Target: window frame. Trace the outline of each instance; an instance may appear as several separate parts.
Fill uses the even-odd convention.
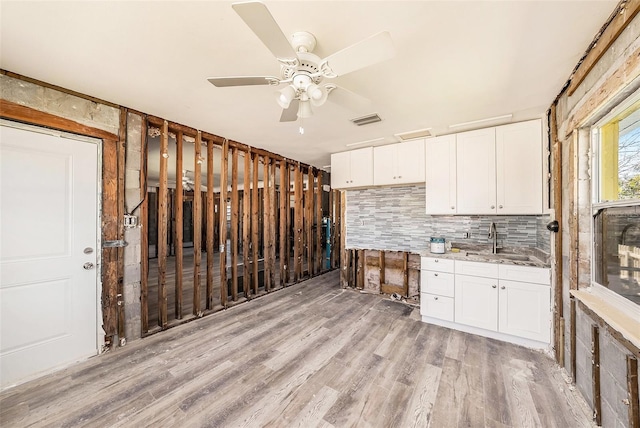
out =
[[[596,242],[595,229],[596,215],[602,210],[610,208],[640,206],[640,199],[630,199],[611,201],[601,201],[600,196],[602,191],[601,184],[601,137],[600,131],[602,127],[624,111],[640,101],[640,88],[617,105],[607,114],[589,127],[589,136],[591,169],[591,210],[590,233],[592,255],[591,260],[591,286],[589,291],[594,295],[612,304],[627,315],[636,319],[640,319],[640,304],[637,304],[595,281]]]

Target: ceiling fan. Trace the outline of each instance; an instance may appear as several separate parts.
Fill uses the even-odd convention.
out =
[[[195,183],[187,174],[191,171],[185,170],[182,171],[183,174],[182,177],[182,186],[184,190],[189,191],[191,191],[195,188],[193,187]]]
[[[271,52],[281,64],[280,77],[270,76],[246,76],[212,77],[207,80],[218,87],[261,85],[288,85],[276,92],[276,101],[283,109],[280,121],[286,122],[309,117],[313,114],[311,106],[322,106],[328,99],[356,111],[366,109],[370,103],[368,99],[330,83],[323,84],[324,79],[332,79],[391,58],[396,54],[389,32],[381,32],[337,52],[323,59],[312,53],[316,45],[316,38],[310,33],[302,31],[293,33],[290,43],[265,5],[260,1],[235,2],[231,6]]]

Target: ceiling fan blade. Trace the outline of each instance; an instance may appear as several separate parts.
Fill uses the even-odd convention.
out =
[[[299,100],[294,98],[291,102],[288,108],[283,110],[281,115],[280,122],[289,122],[298,120],[297,114],[299,107]]]
[[[372,104],[371,100],[357,94],[341,87],[336,87],[329,92],[328,101],[335,103],[355,112],[363,112],[368,110],[371,108]]]
[[[389,33],[385,31],[376,34],[355,44],[345,48],[329,56],[323,60],[337,77],[391,58],[395,55],[395,51],[391,37]]]
[[[276,58],[293,60],[297,59],[296,53],[289,41],[265,5],[258,1],[250,1],[246,2],[238,2],[231,5],[236,12],[244,21],[247,25],[273,54]]]
[[[278,78],[270,76],[230,76],[228,77],[213,77],[206,79],[216,87],[243,86],[256,85],[268,85],[280,80]]]

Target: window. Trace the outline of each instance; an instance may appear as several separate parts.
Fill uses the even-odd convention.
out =
[[[594,247],[593,279],[595,283],[640,306],[640,95],[636,94],[592,129],[594,156],[594,186],[593,223]]]

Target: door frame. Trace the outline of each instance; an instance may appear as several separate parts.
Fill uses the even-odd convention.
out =
[[[65,138],[87,144],[95,144],[97,149],[96,178],[96,199],[97,203],[96,208],[97,216],[95,225],[96,227],[96,242],[97,260],[95,272],[96,278],[96,296],[100,296],[102,289],[101,273],[102,271],[102,247],[101,224],[102,217],[101,210],[102,202],[99,197],[102,192],[102,178],[100,173],[102,170],[102,140],[96,138],[43,127],[4,119],[0,117],[0,126],[10,127],[16,129],[44,134],[49,136]],[[102,316],[102,308],[100,304],[100,299],[98,298],[95,303],[96,307],[96,318],[95,322],[96,334],[96,345],[97,353],[101,353],[103,349],[105,335],[100,323]]]
[[[118,217],[119,210],[124,208],[118,206],[123,199],[118,195],[125,190],[119,186],[119,178],[124,172],[124,165],[118,162],[118,147],[124,144],[119,144],[119,136],[110,132],[78,123],[74,121],[5,100],[0,99],[0,118],[15,122],[52,129],[101,140],[98,157],[99,167],[102,171],[98,178],[99,186],[103,197],[98,201],[99,225],[100,234],[98,243],[102,246],[105,241],[114,241],[119,239],[119,227],[122,222]],[[102,320],[102,327],[98,321],[98,331],[103,330],[98,336],[98,354],[117,345],[113,340],[117,332],[118,323],[117,318],[119,272],[123,272],[124,259],[118,256],[118,247],[100,248],[100,279],[96,282],[102,285],[99,291],[100,301],[98,305]]]

